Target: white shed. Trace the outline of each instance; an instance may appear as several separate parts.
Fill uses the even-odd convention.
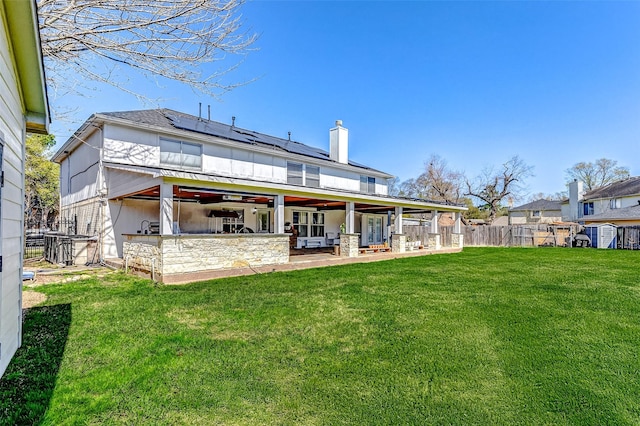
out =
[[[607,223],[601,224],[591,224],[585,226],[585,234],[590,238],[592,247],[604,249],[608,248],[615,249],[617,241],[617,228],[615,225]]]

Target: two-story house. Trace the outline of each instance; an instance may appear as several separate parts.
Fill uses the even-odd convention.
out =
[[[49,116],[35,2],[26,1],[0,1],[0,8],[0,118],[0,162],[2,182],[0,193],[0,376],[4,373],[11,359],[21,344],[22,326],[22,273],[24,222],[24,196],[25,141],[27,133],[48,133]]]
[[[531,224],[541,224],[558,222],[562,222],[561,201],[553,200],[539,199],[516,207],[510,208],[508,214],[508,225]]]
[[[569,186],[570,195],[568,200],[563,203],[563,216],[565,220],[579,222],[586,225],[590,224],[609,223],[622,226],[627,225],[640,225],[640,177],[631,177],[591,191],[584,192],[582,182],[574,181]]]
[[[235,119],[225,124],[167,109],[148,110],[93,114],[58,151],[52,159],[60,164],[61,188],[61,217],[77,219],[77,234],[98,235],[100,240],[99,255],[101,259],[119,257],[128,265],[145,265],[160,276],[228,267],[284,263],[288,261],[290,243],[296,248],[317,247],[340,244],[342,255],[356,256],[360,245],[393,244],[393,237],[402,238],[402,214],[417,212],[454,212],[459,220],[464,207],[420,200],[391,197],[386,190],[389,174],[348,160],[348,131],[339,120],[329,132],[329,152],[286,138],[278,138],[236,126]]]

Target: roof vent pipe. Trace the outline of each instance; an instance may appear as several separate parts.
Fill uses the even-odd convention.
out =
[[[232,127],[236,126],[235,125],[235,121],[236,117],[234,116],[232,116]]]
[[[208,121],[211,121],[211,116],[210,111],[211,113],[211,108],[209,104],[208,106]]]
[[[199,102],[199,111],[198,120],[201,120],[202,112],[202,104],[203,103]]]
[[[289,130],[288,135],[288,141],[291,141],[291,133]]]

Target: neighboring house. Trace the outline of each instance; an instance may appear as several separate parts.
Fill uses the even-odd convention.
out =
[[[562,214],[561,201],[555,201],[543,199],[539,199],[523,205],[515,207],[509,209],[508,216],[509,220],[508,225],[534,224],[542,224],[562,221]]]
[[[329,132],[329,152],[296,142],[237,127],[234,122],[225,124],[166,109],[93,114],[52,158],[61,165],[61,218],[77,220],[77,233],[100,236],[99,259],[122,258],[127,265],[150,269],[159,276],[227,267],[250,266],[288,262],[290,238],[286,233],[291,227],[298,236],[291,241],[297,248],[320,247],[341,244],[342,255],[358,255],[358,246],[393,243],[393,235],[400,240],[403,214],[436,212],[432,226],[437,227],[437,212],[454,212],[458,221],[464,207],[420,200],[391,197],[387,192],[387,181],[391,175],[348,160],[348,131],[339,120]]]
[[[618,226],[631,225],[640,225],[640,177],[631,177],[588,192],[584,192],[582,182],[574,181],[569,185],[570,195],[569,200],[563,202],[563,218],[568,221],[574,221],[584,224],[611,223]]]
[[[0,19],[2,27],[0,34],[0,135],[0,162],[3,182],[0,191],[0,377],[21,343],[22,323],[22,271],[24,227],[24,174],[26,133],[47,133],[49,119],[35,2],[26,1],[0,1]]]

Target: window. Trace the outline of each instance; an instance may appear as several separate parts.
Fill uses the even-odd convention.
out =
[[[320,185],[320,168],[316,166],[312,166],[306,165],[306,174],[305,178],[306,182],[306,186],[318,188]]]
[[[374,177],[362,176],[361,174],[360,179],[360,190],[361,192],[370,193],[375,193],[375,179]]]
[[[241,231],[244,227],[244,210],[235,210],[231,211],[227,211],[227,217],[222,217],[223,233],[237,233]]]
[[[303,185],[303,164],[299,163],[287,162],[287,184]]]
[[[320,212],[312,212],[294,211],[292,219],[293,227],[298,231],[298,237],[324,237],[325,233],[324,218],[324,213]]]
[[[314,212],[313,214],[312,212],[311,234],[312,237],[324,237],[324,213]]]
[[[202,165],[202,146],[198,144],[194,144],[185,142],[165,139],[160,139],[160,163],[164,165],[170,165],[194,169],[200,169]]]
[[[593,215],[594,213],[594,204],[593,202],[589,202],[587,203],[583,203],[583,214],[584,216]]]
[[[532,217],[540,217],[541,215],[541,214],[540,210],[534,210],[536,211],[532,211]]]
[[[310,187],[320,187],[320,167],[307,165],[301,163],[287,162],[287,184],[304,185]]]
[[[292,221],[294,227],[298,233],[298,237],[309,237],[308,228],[308,212],[302,212],[294,211]]]
[[[617,209],[621,207],[621,203],[620,199],[617,199],[615,198],[610,200],[610,209]]]

